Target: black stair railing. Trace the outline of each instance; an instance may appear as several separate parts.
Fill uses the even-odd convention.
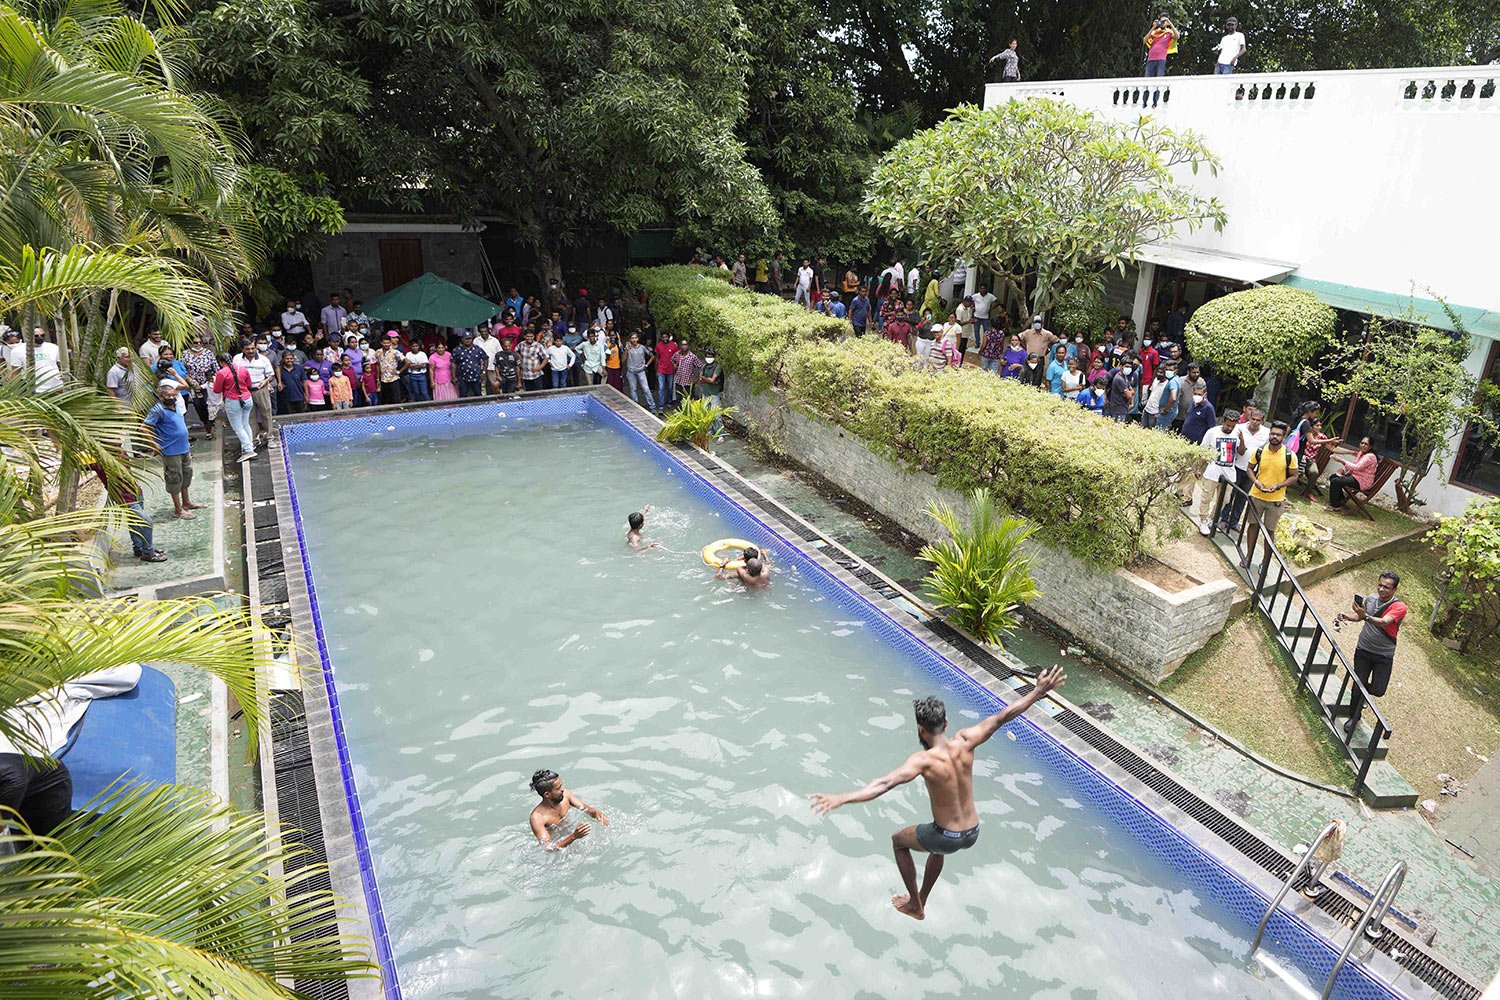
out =
[[[1357,795],[1364,786],[1372,762],[1385,755],[1392,730],[1311,601],[1245,493],[1236,483],[1220,482],[1211,524],[1213,534],[1222,534],[1231,541],[1239,563],[1250,564],[1240,570],[1252,588],[1252,602],[1272,626],[1278,643],[1294,665],[1299,696],[1306,691],[1356,772],[1353,790]],[[1219,519],[1231,492],[1238,493],[1245,515],[1226,531]],[[1359,704],[1368,709],[1374,721],[1368,729],[1361,723],[1348,732],[1341,722],[1352,715],[1356,696]],[[1246,553],[1244,527],[1252,518],[1260,530],[1255,553]]]

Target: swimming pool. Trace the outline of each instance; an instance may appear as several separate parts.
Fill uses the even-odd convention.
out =
[[[301,538],[368,859],[367,900],[389,933],[387,994],[411,997],[756,995],[1131,996],[1281,996],[1287,987],[1242,959],[1259,898],[1226,868],[1032,724],[1016,723],[982,750],[974,784],[983,828],[977,847],[950,860],[921,925],[895,913],[887,900],[901,887],[890,857],[889,832],[929,818],[919,783],[820,820],[807,809],[808,793],[849,789],[895,766],[915,744],[909,701],[928,692],[945,697],[955,726],[996,709],[996,698],[649,440],[590,395],[575,395],[289,424],[281,432]],[[525,825],[535,798],[525,784],[536,767],[552,767],[613,822],[561,855],[541,855]],[[777,554],[778,576],[768,592],[749,594],[714,580],[697,555],[703,542],[728,535],[763,541]],[[1284,965],[1299,960],[1319,984],[1335,954],[1299,921],[1278,917],[1271,927]],[[646,533],[667,548],[634,554],[623,545],[626,512],[652,502]],[[1361,968],[1349,967],[1337,996],[1391,996]]]

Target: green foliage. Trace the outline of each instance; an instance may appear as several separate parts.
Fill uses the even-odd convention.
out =
[[[1209,223],[1221,228],[1226,218],[1218,199],[1202,197],[1173,178],[1179,168],[1218,170],[1218,160],[1194,132],[1176,132],[1150,117],[1123,122],[1051,98],[1034,98],[983,109],[967,104],[956,109],[945,121],[896,145],[871,172],[864,203],[869,219],[895,243],[919,247],[934,260],[970,259],[999,276],[999,293],[1018,315],[1029,287],[1031,311],[1046,312],[1064,291],[1080,283],[1100,286],[1104,268],[1122,268],[1136,245]]]
[[[1299,372],[1314,356],[1334,343],[1336,313],[1310,292],[1278,285],[1269,285],[1228,294],[1205,303],[1194,312],[1186,328],[1186,343],[1194,357],[1211,360],[1225,377],[1242,385],[1254,386],[1269,372]]]
[[[948,540],[924,546],[918,558],[934,565],[926,580],[935,605],[948,610],[954,622],[985,642],[999,644],[1020,625],[1017,610],[1040,593],[1031,573],[1032,558],[1023,552],[1022,543],[1036,531],[1020,519],[1003,514],[988,491],[980,488],[970,495],[968,509],[963,516],[946,503],[933,504],[928,512],[949,534]]]
[[[1344,346],[1342,360],[1324,367],[1335,374],[1319,378],[1326,398],[1334,404],[1357,394],[1371,412],[1385,415],[1398,429],[1400,470],[1394,480],[1398,509],[1405,513],[1420,500],[1418,485],[1451,452],[1452,442],[1466,425],[1473,422],[1486,437],[1500,433],[1494,406],[1500,392],[1492,381],[1482,383],[1465,365],[1472,344],[1461,318],[1444,304],[1456,332],[1439,331],[1407,320],[1371,319],[1367,342]]]
[[[657,436],[657,440],[672,443],[686,440],[703,449],[710,450],[717,430],[723,418],[735,412],[735,407],[721,407],[715,399],[704,397],[686,399],[676,410],[667,415]]]
[[[306,193],[294,177],[277,169],[263,166],[248,166],[241,173],[242,192],[261,227],[269,253],[300,258],[311,258],[320,248],[319,236],[339,233],[345,224],[341,205],[334,198]]]
[[[1120,565],[1140,556],[1153,539],[1177,528],[1173,485],[1196,473],[1207,452],[1177,437],[1098,418],[1072,403],[977,369],[961,368],[934,375],[913,369],[911,356],[883,338],[848,338],[848,323],[808,312],[774,297],[739,290],[692,267],[633,269],[630,280],[647,293],[659,327],[713,345],[728,370],[747,380],[756,391],[778,386],[793,405],[837,423],[895,461],[935,474],[943,484],[962,491],[988,488],[997,502],[1036,525],[1042,538],[1100,566]]]
[[[1500,501],[1489,499],[1472,501],[1461,516],[1444,518],[1427,538],[1441,553],[1440,578],[1444,588],[1433,629],[1434,634],[1458,640],[1464,651],[1500,631]]]
[[[1305,567],[1311,565],[1322,557],[1327,539],[1327,531],[1303,515],[1288,513],[1280,519],[1275,530],[1275,542],[1278,548],[1298,566]]]
[[[1104,330],[1113,328],[1119,313],[1096,285],[1083,283],[1074,286],[1060,296],[1050,315],[1051,328],[1067,337],[1080,332],[1092,341]]]

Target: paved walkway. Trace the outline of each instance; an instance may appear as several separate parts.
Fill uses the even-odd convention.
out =
[[[1500,878],[1465,859],[1415,810],[1373,813],[1356,800],[1313,788],[1263,768],[1097,662],[1065,652],[1065,647],[1043,630],[1027,628],[1006,644],[1009,652],[1033,668],[1063,663],[1070,677],[1063,695],[1187,782],[1274,841],[1290,847],[1310,841],[1330,818],[1343,818],[1349,830],[1342,867],[1372,889],[1397,860],[1406,860],[1410,870],[1396,908],[1436,933],[1433,946],[1484,981],[1500,964]],[[736,437],[719,446],[719,454],[755,484],[827,532],[917,594],[926,565],[915,559],[903,532],[864,512],[854,501],[823,494],[808,475],[762,458]],[[1474,806],[1480,819],[1470,824],[1499,848],[1500,772],[1490,774],[1494,797]],[[1478,802],[1474,782],[1464,794]]]

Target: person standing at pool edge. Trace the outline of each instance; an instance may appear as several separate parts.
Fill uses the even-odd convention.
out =
[[[530,827],[539,844],[547,851],[560,850],[589,835],[592,825],[582,821],[568,834],[554,841],[550,829],[563,823],[572,807],[579,808],[608,828],[609,818],[601,811],[585,803],[577,795],[566,788],[560,776],[547,768],[535,771],[530,784],[542,800],[530,813]]]
[[[933,696],[913,701],[922,751],[912,754],[901,767],[853,792],[830,795],[821,793],[810,795],[813,810],[822,816],[845,804],[870,801],[921,775],[929,792],[933,822],[904,828],[892,835],[893,852],[907,892],[891,899],[897,910],[918,920],[925,919],[925,903],[943,867],[945,856],[972,846],[977,841],[979,823],[973,799],[973,750],[991,738],[1002,727],[1066,681],[1066,676],[1056,666],[1037,675],[1032,690],[998,713],[960,731],[950,739],[946,734],[947,718],[944,703]],[[929,853],[920,890],[917,884],[913,850]]]

